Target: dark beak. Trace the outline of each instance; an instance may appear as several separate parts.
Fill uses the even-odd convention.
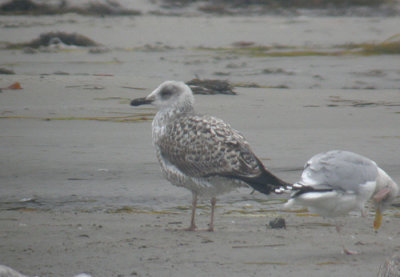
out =
[[[130,106],[138,106],[146,104],[150,104],[154,101],[152,99],[148,99],[145,97],[141,97],[143,98],[137,98],[132,100],[130,104],[132,105]]]

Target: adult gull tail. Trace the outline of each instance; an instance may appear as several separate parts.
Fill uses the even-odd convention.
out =
[[[209,197],[211,201],[211,219],[208,230],[213,232],[214,213],[217,195],[231,191],[240,186],[247,184],[261,193],[268,194],[278,188],[289,185],[268,171],[253,152],[245,138],[237,131],[220,119],[212,116],[196,114],[194,110],[194,98],[191,90],[184,82],[166,81],[146,97],[132,100],[131,105],[136,106],[147,104],[153,104],[158,107],[158,111],[152,123],[152,135],[157,157],[166,178],[174,185],[184,187],[190,190],[193,196],[191,224],[187,230],[196,231],[195,214],[198,197]]]

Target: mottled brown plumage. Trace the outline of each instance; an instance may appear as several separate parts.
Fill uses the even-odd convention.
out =
[[[259,162],[252,152],[248,144],[242,135],[221,120],[211,116],[204,116],[192,114],[189,115],[186,114],[178,116],[172,121],[166,124],[164,135],[160,138],[159,142],[161,154],[186,175],[194,177],[206,177],[218,175],[224,176],[233,175],[239,175],[248,177],[252,177],[261,174]]]
[[[154,103],[159,109],[152,123],[153,141],[161,168],[166,178],[174,185],[184,187],[192,191],[193,199],[192,221],[190,231],[195,229],[194,217],[197,201],[197,196],[210,197],[212,205],[212,216],[209,230],[213,230],[213,218],[216,196],[233,190],[240,186],[248,185],[261,192],[267,194],[274,189],[287,184],[266,170],[262,163],[256,156],[243,136],[228,124],[219,119],[212,116],[196,114],[193,108],[194,99],[191,89],[182,82],[168,81],[162,84],[147,97],[133,100],[130,104],[135,105]]]

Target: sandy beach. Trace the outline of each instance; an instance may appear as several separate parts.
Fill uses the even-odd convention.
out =
[[[354,256],[344,255],[333,222],[301,210],[284,210],[283,204],[289,195],[263,195],[244,188],[220,197],[217,203],[215,233],[180,231],[190,223],[190,191],[172,186],[161,174],[151,141],[151,120],[156,111],[153,107],[134,108],[129,105],[130,99],[145,96],[165,80],[173,79],[187,81],[194,78],[227,80],[236,85],[237,95],[196,95],[196,111],[220,117],[243,133],[267,168],[286,181],[293,182],[300,177],[303,165],[311,156],[319,152],[334,149],[351,150],[375,160],[395,181],[400,182],[399,146],[400,142],[400,75],[398,55],[354,55],[277,57],[248,55],[232,51],[234,42],[252,42],[258,46],[284,45],[328,51],[346,43],[382,42],[398,33],[399,17],[239,16],[162,16],[146,13],[134,17],[92,17],[69,14],[58,16],[0,16],[0,44],[27,42],[49,31],[78,32],[101,44],[106,51],[96,54],[83,47],[43,49],[30,53],[23,49],[0,49],[0,67],[13,70],[15,75],[0,75],[0,205],[0,263],[29,276],[53,277],[70,277],[83,272],[94,276],[376,276],[385,259],[400,251],[400,198],[385,213],[384,224],[377,234],[372,229],[374,211],[371,204],[366,219],[355,212],[343,220],[346,245],[362,253]],[[198,226],[207,227],[210,208],[205,200],[198,209]],[[287,229],[270,229],[269,221],[283,216]],[[3,89],[16,82],[21,83],[21,90]]]

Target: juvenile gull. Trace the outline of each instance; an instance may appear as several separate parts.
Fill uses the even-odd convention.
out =
[[[372,198],[374,202],[376,210],[376,214],[374,222],[374,229],[378,230],[382,221],[382,210],[388,206],[395,198],[399,192],[399,187],[375,162],[365,157],[351,152],[338,150],[333,150],[327,152],[318,154],[312,157],[305,165],[300,181],[291,186],[287,186],[285,189],[290,188],[294,191],[285,206],[290,207],[295,204],[307,207],[312,211],[325,217],[336,217],[345,215],[354,210],[360,210],[363,216],[367,215],[364,208],[366,202]],[[355,254],[355,252],[348,250],[342,242],[343,249],[346,254]],[[340,226],[336,220],[336,229],[340,236]]]
[[[155,104],[159,109],[152,123],[152,135],[157,157],[166,178],[174,185],[184,187],[191,191],[193,197],[191,223],[187,230],[196,231],[195,214],[198,197],[207,197],[211,199],[211,219],[208,230],[213,232],[214,214],[217,195],[231,191],[238,187],[246,184],[258,191],[267,194],[275,189],[288,184],[269,172],[253,152],[248,143],[242,135],[222,120],[212,116],[196,114],[193,107],[194,99],[191,89],[184,82],[166,81],[146,97],[132,100],[131,105],[136,106],[144,104]]]

